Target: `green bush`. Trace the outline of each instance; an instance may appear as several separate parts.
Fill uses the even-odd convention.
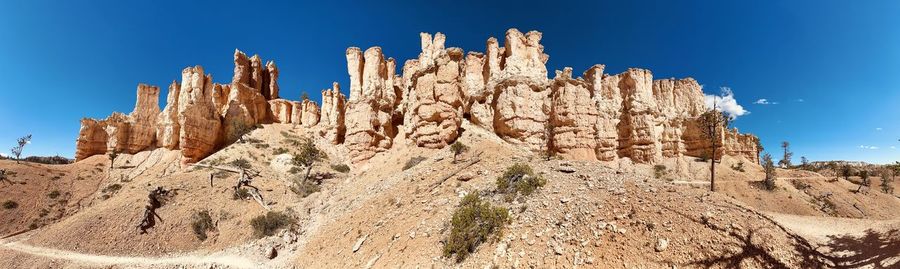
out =
[[[272,211],[268,211],[265,215],[261,215],[251,219],[250,223],[253,229],[254,237],[259,238],[273,235],[278,231],[294,224],[298,221],[294,217],[287,213]]]
[[[202,210],[193,215],[191,225],[194,232],[197,237],[201,242],[207,239],[207,232],[214,229],[214,225],[211,216],[207,210]]]
[[[122,185],[118,184],[119,183],[115,183],[113,184],[112,184],[103,189],[102,192],[107,193],[112,193],[116,192],[122,188]]]
[[[497,178],[496,183],[498,192],[505,194],[508,201],[510,201],[520,194],[524,196],[528,196],[540,187],[544,186],[547,182],[544,178],[535,175],[531,167],[526,164],[515,164],[514,166],[508,167],[501,177]]]
[[[470,193],[463,198],[452,217],[450,235],[446,240],[443,249],[443,255],[449,258],[455,254],[456,262],[461,262],[482,243],[492,239],[496,240],[501,237],[503,227],[509,220],[508,210],[503,207],[498,207],[492,206],[490,202],[482,200],[477,193]]]
[[[4,209],[14,209],[18,207],[18,203],[14,201],[10,200],[6,200],[2,205]]]
[[[350,168],[348,165],[344,164],[332,164],[331,167],[334,170],[338,172],[345,173],[346,173],[350,172]]]
[[[407,170],[415,166],[426,159],[425,157],[418,156],[410,159],[404,164],[403,169],[403,170]]]
[[[58,196],[59,198],[60,192],[57,190],[55,190],[48,193],[48,197],[51,199],[56,199]]]
[[[736,171],[743,172],[745,172],[744,166],[744,162],[742,161],[736,164],[731,166],[732,169]]]
[[[451,152],[454,154],[454,161],[456,160],[459,155],[463,153],[469,149],[469,147],[459,141],[455,141],[450,147]]]

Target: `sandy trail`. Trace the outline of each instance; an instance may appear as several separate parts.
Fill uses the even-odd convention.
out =
[[[18,241],[6,242],[0,241],[0,248],[42,257],[65,260],[75,263],[90,265],[113,265],[128,268],[157,268],[161,266],[182,266],[207,268],[211,265],[224,266],[231,268],[259,268],[258,264],[251,260],[243,257],[220,253],[216,253],[207,255],[189,255],[173,256],[151,257],[129,256],[113,256],[82,253],[56,249],[34,246],[22,243]]]

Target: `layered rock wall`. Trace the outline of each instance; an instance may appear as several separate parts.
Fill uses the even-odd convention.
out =
[[[463,119],[492,132],[505,141],[538,152],[553,154],[569,159],[611,161],[626,158],[639,163],[653,163],[665,158],[708,155],[713,143],[701,133],[697,118],[706,111],[701,85],[692,78],[655,80],[649,70],[633,68],[619,74],[607,74],[603,65],[593,65],[576,78],[571,68],[565,68],[549,80],[546,64],[549,58],[541,44],[542,34],[535,31],[524,33],[512,28],[506,32],[502,47],[496,38],[488,38],[484,53],[446,47],[446,35],[420,34],[421,51],[417,59],[406,60],[399,75],[395,59],[385,57],[380,46],[364,50],[353,47],[346,51],[347,67],[350,83],[348,99],[336,84],[322,92],[321,107],[311,100],[294,101],[279,99],[278,70],[273,61],[264,63],[258,55],[250,57],[236,50],[233,56],[234,73],[230,84],[215,84],[200,66],[185,68],[180,84],[173,81],[169,88],[166,107],[160,111],[157,101],[159,88],[140,84],[135,109],[130,115],[115,113],[105,120],[84,119],[77,142],[76,159],[113,151],[133,153],[155,147],[183,150],[184,162],[195,162],[237,139],[248,127],[271,123],[294,124],[302,128],[316,128],[316,133],[332,143],[346,145],[352,162],[362,162],[392,147],[398,138],[420,147],[441,148],[453,143],[463,131],[460,127]],[[757,161],[756,137],[732,130],[721,130],[715,138],[719,153],[744,157],[751,161]]]

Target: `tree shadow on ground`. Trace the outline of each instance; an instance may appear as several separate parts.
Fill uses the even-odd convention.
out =
[[[900,267],[900,230],[896,229],[881,233],[870,229],[861,236],[856,237],[851,235],[835,236],[829,236],[830,242],[825,245],[830,251],[828,259],[834,263],[836,268],[857,268],[861,267],[882,268],[896,268]]]
[[[819,252],[805,240],[793,234],[789,233],[773,222],[776,227],[762,227],[754,229],[750,227],[745,231],[731,229],[716,224],[713,220],[690,216],[673,208],[663,205],[663,207],[689,220],[736,239],[736,242],[730,242],[723,244],[722,249],[727,249],[726,253],[709,258],[698,260],[684,264],[689,267],[716,268],[742,268],[745,262],[760,264],[767,268],[821,268],[825,266],[824,260],[829,260]],[[767,244],[765,232],[772,233],[784,232],[786,236],[791,237],[790,243],[794,251],[801,260],[791,262],[776,258],[773,254],[773,248]],[[723,206],[737,209],[732,206]],[[739,249],[733,252],[732,249]]]

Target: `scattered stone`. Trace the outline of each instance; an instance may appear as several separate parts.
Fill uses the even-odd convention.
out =
[[[668,239],[660,238],[657,242],[655,246],[655,250],[658,252],[661,252],[667,249],[669,244]]]
[[[358,251],[361,247],[367,238],[368,236],[368,234],[367,234],[357,240],[357,241],[353,247],[352,250],[354,253]]]
[[[266,258],[269,259],[274,259],[278,254],[276,249],[273,245],[272,247],[270,247],[266,253]]]

